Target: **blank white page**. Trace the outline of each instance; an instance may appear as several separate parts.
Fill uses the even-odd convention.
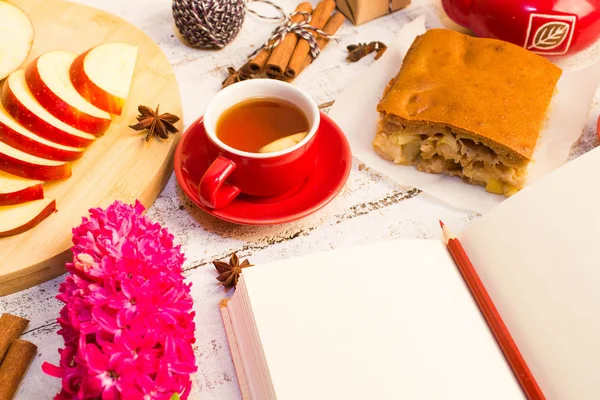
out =
[[[560,168],[504,202],[467,228],[459,238],[483,281],[548,400],[600,400],[600,149],[596,149]]]
[[[441,242],[421,240],[387,242],[332,251],[245,269],[243,274],[272,381],[279,400],[355,400],[419,399],[501,400],[524,399],[520,389],[444,246]]]

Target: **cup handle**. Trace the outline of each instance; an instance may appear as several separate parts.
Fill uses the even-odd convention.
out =
[[[222,208],[229,204],[240,192],[240,189],[226,182],[227,178],[232,174],[236,167],[234,162],[220,155],[210,166],[204,174],[200,181],[199,188],[199,198],[202,203],[208,207],[214,209]]]

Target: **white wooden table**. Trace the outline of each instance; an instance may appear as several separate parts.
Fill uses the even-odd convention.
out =
[[[254,264],[335,248],[398,238],[439,238],[438,217],[458,231],[479,215],[451,208],[413,188],[403,188],[374,172],[355,158],[349,181],[338,197],[322,211],[299,222],[273,227],[245,227],[223,222],[200,211],[186,198],[173,177],[147,215],[169,229],[186,254],[185,272],[187,279],[193,283],[192,292],[195,301],[197,342],[194,347],[199,370],[194,377],[192,398],[211,399],[239,399],[240,395],[218,307],[219,300],[227,295],[215,279],[217,275],[211,263],[215,259],[223,259],[236,251],[241,258],[249,257]],[[245,56],[266,39],[274,26],[248,16],[241,32],[233,43],[221,51],[201,51],[184,46],[176,36],[171,11],[171,0],[78,0],[78,2],[106,10],[126,19],[139,27],[157,42],[172,63],[179,82],[184,108],[184,122],[186,127],[201,115],[210,98],[218,91],[230,65],[238,67],[245,61]],[[59,391],[60,380],[45,375],[41,370],[42,361],[58,363],[57,349],[62,347],[62,338],[55,333],[59,327],[56,321],[62,303],[55,299],[63,276],[33,288],[0,299],[0,313],[10,312],[32,320],[24,338],[38,344],[39,352],[17,394],[19,400],[47,399]],[[330,44],[315,63],[304,71],[294,84],[307,89],[319,104],[333,100],[357,74],[373,62],[372,55],[352,65],[345,61],[347,44],[376,40],[389,42],[407,20],[420,14],[415,8],[422,0],[413,0],[414,7],[357,27],[346,23],[338,34],[339,42]],[[577,155],[597,145],[595,134],[595,118],[598,114],[596,101],[581,139],[574,148],[573,154]],[[275,0],[288,11],[292,11],[297,1],[291,0]],[[375,276],[377,265],[364,265],[373,270]],[[385,288],[388,282],[374,282]],[[402,261],[400,255],[389,259]]]

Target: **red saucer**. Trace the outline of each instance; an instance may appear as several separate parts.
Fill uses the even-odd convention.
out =
[[[174,161],[174,168],[177,180],[185,193],[199,208],[216,217],[234,223],[250,225],[274,225],[294,221],[311,214],[328,204],[339,192],[347,181],[352,162],[352,157],[350,147],[345,136],[338,126],[327,116],[321,112],[321,120],[316,139],[319,152],[313,171],[302,186],[289,193],[275,197],[264,198],[241,195],[226,207],[216,210],[208,208],[198,200],[198,183],[212,160],[207,159],[204,152],[207,139],[201,117],[191,125],[181,139],[176,150]]]

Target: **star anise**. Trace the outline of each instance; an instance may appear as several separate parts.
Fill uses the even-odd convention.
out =
[[[156,136],[166,140],[169,133],[177,133],[178,129],[173,125],[181,119],[178,116],[167,113],[159,114],[159,106],[154,110],[146,106],[141,105],[137,107],[140,114],[137,118],[138,123],[134,125],[130,125],[129,127],[137,131],[148,130],[146,137],[146,141],[149,141],[151,136]]]
[[[353,44],[346,47],[349,53],[346,59],[351,62],[356,62],[372,52],[376,52],[375,60],[379,59],[383,54],[388,47],[383,43],[378,41],[374,41],[369,43],[365,43]]]
[[[252,76],[249,70],[248,64],[246,64],[238,70],[230,66],[226,69],[229,75],[222,83],[223,88],[238,82],[250,79],[252,79]]]
[[[236,286],[243,268],[253,266],[247,259],[240,263],[239,259],[236,253],[232,253],[230,258],[229,263],[220,261],[213,261],[213,264],[219,273],[220,274],[217,278],[226,289],[235,288]]]

